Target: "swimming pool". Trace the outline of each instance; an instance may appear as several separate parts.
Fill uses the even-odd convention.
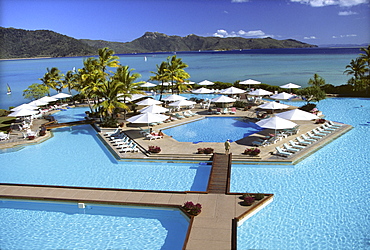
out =
[[[319,150],[293,167],[285,167],[276,168],[272,166],[252,165],[247,166],[233,165],[231,177],[231,192],[262,192],[275,194],[274,202],[255,215],[238,228],[238,249],[369,249],[370,232],[370,202],[369,195],[370,186],[369,182],[370,176],[370,137],[366,135],[370,134],[370,99],[360,98],[331,98],[319,102],[318,108],[325,114],[327,119],[344,122],[353,126],[352,130]]]
[[[174,127],[162,130],[164,133],[171,136],[178,141],[183,142],[223,142],[229,139],[235,141],[243,138],[262,130],[259,126],[254,123],[246,121],[239,117],[206,117],[206,118]]]
[[[192,162],[186,163],[148,162],[125,162],[117,161],[97,137],[94,129],[89,124],[71,127],[54,129],[52,138],[40,144],[26,146],[17,151],[4,150],[0,156],[1,168],[0,183],[12,183],[69,186],[150,190],[179,191],[206,191],[211,166]],[[55,116],[59,122],[67,122],[72,120],[83,119],[85,108],[77,108],[59,112]]]
[[[181,249],[185,239],[189,224],[188,219],[176,208],[141,207],[91,204],[86,203],[84,208],[78,208],[78,203],[13,200],[0,200],[0,249],[7,249]]]

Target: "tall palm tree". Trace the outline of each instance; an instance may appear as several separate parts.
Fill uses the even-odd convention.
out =
[[[166,73],[167,63],[168,62],[163,61],[160,65],[156,65],[157,70],[156,72],[152,71],[150,72],[156,75],[152,76],[150,76],[150,80],[157,81],[161,83],[160,92],[160,96],[159,100],[161,101],[162,100],[163,90],[164,92],[164,87],[163,83],[167,81],[168,81],[168,77]]]
[[[364,77],[367,71],[365,63],[365,60],[364,60],[359,57],[360,58],[352,59],[350,63],[350,64],[345,67],[348,69],[343,72],[348,75],[353,75],[353,77],[352,78],[348,80],[348,83],[353,86],[355,90],[359,91],[364,89],[367,88]]]
[[[56,90],[58,93],[62,91],[63,87],[62,79],[64,76],[58,68],[54,67],[50,69],[48,68],[47,67],[47,71],[45,74],[42,78],[39,78],[43,83],[49,90],[52,89]],[[48,94],[50,95],[50,91],[49,92]]]
[[[189,66],[187,64],[183,63],[181,58],[177,58],[174,54],[171,58],[170,55],[167,59],[167,68],[165,69],[167,77],[171,82],[172,93],[173,91],[174,93],[174,84],[184,82],[184,80],[190,78],[190,75],[183,69]]]
[[[119,85],[119,88],[117,88],[117,93],[116,97],[119,98],[118,97],[123,99],[123,105],[120,105],[120,108],[124,109],[124,119],[126,119],[126,115],[127,111],[130,111],[129,107],[126,104],[126,100],[127,98],[131,98],[133,94],[143,94],[143,91],[138,90],[139,85],[143,83],[144,82],[135,82],[135,81],[142,76],[138,73],[133,73],[131,72],[135,69],[129,69],[129,66],[124,66],[120,65],[117,69],[115,74],[114,74],[112,78],[112,82]]]
[[[119,65],[119,60],[118,62],[119,57],[118,56],[114,56],[114,51],[110,49],[107,47],[103,48],[98,50],[99,59],[98,57],[99,66],[100,66],[105,75],[107,73],[105,72],[107,67],[118,67]]]
[[[363,60],[363,61],[367,63],[367,71],[369,74],[370,76],[370,46],[369,44],[367,48],[360,48],[360,50],[364,52],[363,54],[361,53],[359,58]]]

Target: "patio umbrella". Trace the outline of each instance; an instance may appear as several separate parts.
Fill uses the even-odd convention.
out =
[[[62,99],[67,98],[72,96],[72,95],[64,93],[59,93],[57,94],[50,97],[52,97],[58,99]]]
[[[149,105],[151,106],[148,106],[140,110],[141,113],[148,113],[146,112],[153,113],[164,113],[168,111],[168,109],[161,106],[153,105]]]
[[[284,92],[283,92],[270,96],[270,98],[282,100],[286,100],[292,98],[294,95]]]
[[[282,85],[279,87],[284,88],[290,89],[295,88],[299,88],[302,86],[292,83],[287,83],[289,84]]]
[[[276,138],[276,130],[279,129],[286,129],[295,127],[297,124],[288,120],[275,116],[270,118],[269,118],[256,122],[257,125],[263,128],[275,129],[275,136]]]
[[[10,117],[19,117],[28,116],[39,113],[39,111],[27,109],[25,107],[24,109],[20,109],[8,115]]]
[[[192,85],[196,83],[192,81],[188,81],[190,82],[184,82],[184,84],[187,84]]]
[[[289,107],[288,105],[283,104],[276,102],[268,102],[258,106],[258,108],[267,109],[285,109]]]
[[[259,96],[272,95],[273,93],[269,91],[267,91],[263,89],[258,89],[253,91],[252,91],[247,94],[250,95],[254,95]]]
[[[150,123],[159,122],[161,122],[169,118],[169,116],[164,115],[160,114],[152,113],[147,112],[149,113],[142,113],[138,115],[128,118],[127,121],[133,123],[144,123],[148,124],[148,129]]]
[[[174,106],[178,107],[183,106],[191,106],[196,104],[197,103],[192,101],[186,100],[180,100],[169,104],[169,106]]]
[[[187,98],[176,94],[172,94],[172,95],[166,97],[161,100],[168,101],[175,101],[184,100]]]
[[[140,94],[134,94],[130,97],[132,98],[126,97],[125,103],[126,101],[126,103],[128,102],[136,100],[141,98],[146,97],[146,95]],[[123,97],[119,97],[118,100],[123,101],[124,99]],[[121,96],[124,94],[120,94],[117,96]]]
[[[208,80],[204,80],[200,82],[199,81],[198,85],[202,85],[206,86],[210,85],[214,85],[214,83]]]
[[[222,95],[221,96],[211,99],[211,102],[218,103],[229,103],[234,102],[237,100],[232,98]]]
[[[199,94],[206,94],[213,93],[214,91],[203,87],[195,90],[192,90],[192,93]]]
[[[151,98],[147,98],[141,101],[136,103],[138,105],[142,105],[146,106],[156,104],[162,104],[162,102],[157,100],[155,100]]]
[[[38,107],[34,105],[28,104],[30,103],[25,103],[27,104],[22,104],[10,110],[11,111],[17,111],[22,109],[26,109],[33,110],[38,109]]]
[[[164,83],[160,83],[159,85],[166,86],[168,86],[172,84],[169,82],[162,82]]]
[[[50,103],[48,102],[53,102],[59,100],[56,98],[48,96],[45,96],[37,100],[41,101],[45,102],[43,101]]]
[[[156,84],[148,82],[145,83],[139,86],[144,87],[150,88],[148,87],[153,87],[158,86]]]
[[[249,80],[246,80],[239,82],[239,84],[248,85],[261,84],[261,82],[256,80],[251,79],[247,79]]]
[[[233,86],[220,91],[221,94],[229,94],[233,95],[234,94],[238,94],[245,93],[246,91],[239,88],[233,87]]]
[[[35,100],[29,103],[30,105],[39,106],[43,106],[48,104],[48,102],[40,100]]]
[[[319,117],[311,113],[298,109],[294,109],[292,110],[291,110],[277,114],[275,115],[278,116],[278,117],[290,120],[308,120],[319,119]]]

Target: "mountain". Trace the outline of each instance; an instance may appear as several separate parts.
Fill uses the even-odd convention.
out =
[[[91,40],[86,40],[84,39],[80,40],[91,46],[96,48],[109,47],[119,54],[128,53],[137,53],[160,52],[176,51],[223,50],[255,49],[286,48],[304,48],[317,47],[316,45],[312,45],[291,39],[283,40],[278,40],[270,38],[253,38],[249,39],[238,37],[221,38],[217,37],[203,37],[192,34],[185,37],[175,36],[169,36],[165,34],[156,32],[146,32],[143,36],[130,42],[125,43],[121,43]]]
[[[71,56],[92,55],[96,54],[96,49],[79,40],[48,30],[42,30],[30,31],[21,29],[7,28],[0,27],[0,59],[15,58],[51,57],[66,57]]]
[[[291,39],[283,40],[278,40],[270,38],[255,38],[247,39],[239,37],[222,38],[216,37],[203,37],[191,34],[185,37],[175,36],[169,36],[165,34],[156,32],[147,32],[141,37],[130,42],[123,43],[119,42],[111,42],[100,40],[77,39],[48,30],[37,30],[33,31],[11,28],[0,27],[0,59],[19,58],[52,57],[87,56],[96,55],[99,48],[108,47],[114,50],[116,54],[160,52],[181,51],[233,50],[246,49],[292,48],[301,48],[318,47],[316,46]]]

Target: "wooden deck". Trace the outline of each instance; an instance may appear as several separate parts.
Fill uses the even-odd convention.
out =
[[[208,185],[208,190],[207,188],[208,193],[223,194],[227,194],[229,191],[229,180],[232,154],[214,154],[213,157],[212,169],[211,172]]]
[[[45,125],[45,128],[48,130],[56,128],[66,127],[70,126],[74,126],[86,124],[92,124],[96,122],[93,120],[82,120],[80,121],[69,122],[63,123],[54,123]]]

